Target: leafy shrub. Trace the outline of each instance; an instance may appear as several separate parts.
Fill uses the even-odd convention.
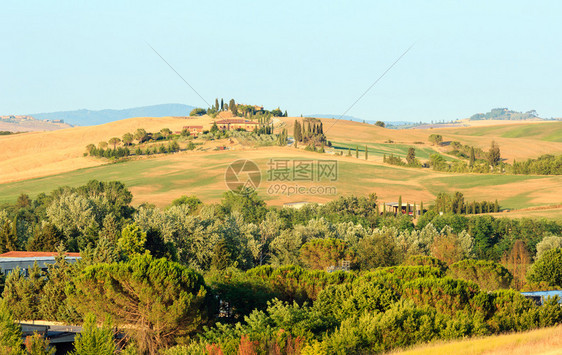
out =
[[[411,255],[404,263],[404,265],[409,266],[428,266],[433,267],[438,269],[445,274],[448,268],[446,264],[442,261],[436,258],[431,256],[421,255]]]
[[[452,277],[463,279],[475,282],[482,290],[493,290],[509,288],[509,286],[513,278],[510,272],[502,265],[492,261],[480,260],[474,260],[470,259],[460,261],[450,266],[450,273]]]
[[[562,286],[562,248],[556,248],[543,253],[541,257],[534,263],[529,273],[528,278],[530,281],[537,282],[545,281],[552,286]]]
[[[446,328],[447,318],[429,307],[419,308],[410,301],[398,301],[386,312],[377,314],[365,313],[361,317],[348,319],[333,333],[327,336],[322,343],[323,350],[327,353],[348,353],[352,354],[377,353],[399,347],[405,347],[418,342],[427,342],[440,337],[441,329]]]
[[[324,271],[314,270],[308,270],[298,266],[291,265],[275,268],[268,266],[261,266],[247,271],[248,276],[262,279],[280,300],[292,302],[295,301],[301,304],[306,301],[311,301],[315,300],[320,292],[329,285],[341,284],[352,280],[356,277],[356,273],[339,271],[329,273]]]
[[[493,316],[487,321],[492,332],[496,333],[510,331],[521,331],[535,328],[539,324],[540,316],[538,308],[534,303],[517,292],[512,290],[502,290],[493,293],[493,297],[492,306],[494,310]]]
[[[413,300],[416,305],[423,306],[428,305],[435,308],[441,313],[453,315],[458,311],[468,310],[470,307],[470,301],[479,291],[478,285],[470,281],[458,280],[447,278],[438,279],[436,278],[420,278],[403,284],[403,297]]]
[[[359,279],[354,282],[340,285],[330,286],[323,290],[319,295],[314,305],[322,314],[329,315],[338,321],[342,321],[348,318],[357,317],[366,312],[373,313],[386,311],[390,306],[398,300],[399,296],[392,288],[388,288],[384,282],[379,282],[375,279],[370,281],[363,279]]]
[[[313,269],[318,269],[322,270],[332,266],[338,266],[341,261],[352,258],[350,251],[346,242],[342,240],[334,238],[327,238],[325,239],[314,239],[307,242],[300,248],[300,258],[305,264]]]

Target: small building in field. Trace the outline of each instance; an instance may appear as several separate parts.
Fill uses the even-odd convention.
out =
[[[203,126],[201,125],[193,125],[191,126],[184,126],[183,129],[187,130],[192,136],[196,136],[203,132]]]
[[[385,203],[383,207],[385,212],[390,213],[396,215],[401,214],[405,214],[414,215],[414,208],[413,204],[409,204],[409,211],[408,209],[408,203],[402,203],[401,209],[398,202],[388,202],[390,203]],[[421,214],[421,210],[417,206],[416,208],[416,215],[420,215]],[[383,212],[382,210],[381,213]]]
[[[37,262],[38,267],[44,271],[46,271],[49,264],[55,264],[55,257],[59,254],[56,252],[39,252],[17,251],[11,251],[1,254],[0,255],[0,269],[4,275],[6,275],[18,267],[24,275],[28,276],[28,270],[33,267],[34,263]],[[70,253],[66,252],[65,257],[68,262],[73,263],[80,259],[80,253]]]
[[[217,127],[221,130],[230,130],[243,129],[247,131],[252,131],[256,128],[259,127],[259,123],[254,121],[243,119],[224,119],[215,121]]]

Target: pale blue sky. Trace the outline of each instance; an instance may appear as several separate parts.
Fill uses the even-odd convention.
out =
[[[239,102],[261,104],[271,108],[279,106],[293,115],[312,113],[341,114],[408,46],[417,41],[415,47],[347,114],[364,119],[424,121],[461,118],[496,107],[507,107],[521,111],[536,109],[542,117],[562,116],[560,100],[562,90],[562,26],[560,22],[562,3],[555,1],[179,1],[146,2],[142,1],[3,1],[0,8],[0,114],[27,113],[81,109],[123,108],[164,103],[181,103],[205,107],[204,103],[146,46],[148,41],[210,103],[215,97],[234,98]]]

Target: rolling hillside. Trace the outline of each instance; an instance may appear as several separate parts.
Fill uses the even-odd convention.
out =
[[[86,145],[90,143],[96,144],[101,141],[106,141],[112,137],[119,137],[128,132],[133,132],[138,128],[143,128],[149,131],[158,131],[165,126],[173,131],[179,130],[186,125],[201,123],[198,119],[186,119],[166,117],[158,118],[141,117],[119,121],[93,127],[76,127],[68,129],[49,132],[38,132],[0,137],[0,183],[10,181],[21,180],[49,175],[100,165],[106,163],[101,160],[83,157]]]
[[[409,145],[415,145],[416,149],[423,147],[437,150],[442,153],[448,151],[448,147],[434,147],[427,141],[430,134],[442,134],[444,142],[457,141],[487,150],[488,150],[493,139],[500,145],[502,155],[508,162],[530,158],[535,158],[544,154],[562,154],[562,122],[533,123],[523,124],[519,123],[515,124],[498,124],[474,127],[430,129],[391,130],[364,123],[330,119],[322,119],[324,126],[324,130],[329,140],[338,143],[343,143],[352,146],[357,145],[362,146],[373,143],[384,144],[390,140],[396,144]],[[282,118],[291,134],[294,118]]]
[[[7,152],[0,157],[0,201],[13,201],[22,191],[33,196],[62,185],[78,186],[91,179],[124,181],[135,194],[135,204],[148,202],[163,206],[181,195],[195,194],[206,200],[217,201],[225,190],[224,175],[227,165],[238,159],[250,159],[258,163],[265,181],[270,159],[301,160],[333,159],[338,161],[339,171],[338,180],[321,185],[337,188],[337,195],[377,193],[380,199],[386,202],[396,201],[401,194],[406,202],[429,202],[440,192],[462,191],[468,200],[499,200],[502,207],[512,209],[557,204],[562,201],[562,178],[558,176],[525,176],[441,173],[428,169],[413,169],[382,164],[382,154],[405,155],[408,147],[415,146],[419,157],[425,159],[432,153],[446,149],[428,144],[427,137],[437,131],[447,139],[465,142],[473,139],[485,149],[492,138],[500,142],[503,154],[519,159],[538,156],[546,151],[562,153],[562,142],[541,141],[539,135],[515,138],[490,135],[474,136],[472,128],[448,130],[392,130],[355,122],[324,119],[324,130],[337,148],[344,149],[361,146],[360,158],[315,153],[289,147],[267,147],[257,148],[237,146],[235,150],[219,151],[189,151],[166,155],[157,155],[110,165],[106,160],[83,156],[86,144],[105,141],[114,136],[120,137],[125,133],[141,128],[154,132],[166,127],[176,132],[186,125],[203,125],[209,127],[211,120],[207,117],[193,119],[144,117],[124,120],[94,127],[77,127],[65,130],[0,137],[0,151]],[[302,201],[325,202],[334,198],[335,194],[291,195],[267,192],[276,182],[263,181],[258,192],[272,204]],[[277,123],[290,129],[295,118],[284,118]],[[319,185],[319,182],[298,182],[299,186],[309,187]],[[369,150],[369,159],[365,160],[362,150],[366,143]],[[505,133],[520,127],[504,128],[500,131]],[[395,143],[386,143],[389,139]]]

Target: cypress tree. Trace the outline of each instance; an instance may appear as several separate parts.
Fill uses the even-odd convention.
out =
[[[301,142],[302,140],[302,135],[301,126],[297,119],[296,121],[295,119],[294,130],[294,136],[295,142]]]
[[[368,160],[368,148],[366,144],[365,147],[365,160]]]
[[[402,209],[402,198],[400,194],[398,204],[398,211],[401,215],[402,211],[401,213]]]
[[[359,158],[359,155],[358,146],[356,146],[356,158]]]
[[[417,214],[416,204],[414,201],[413,208],[413,217],[415,218]]]
[[[4,252],[17,250],[17,229],[13,227],[17,224],[13,223],[8,220],[6,220],[3,226],[0,226],[0,252],[4,253]]]
[[[474,147],[471,147],[470,153],[469,166],[472,167],[474,166],[475,160],[475,156]]]
[[[222,97],[221,99],[220,106],[220,110],[223,111],[224,109],[224,101]]]
[[[219,105],[218,98],[216,98],[215,103],[215,110],[218,111],[219,111]]]
[[[0,353],[5,354],[25,354],[21,351],[22,339],[21,326],[16,321],[12,314],[9,305],[4,301],[0,301]]]
[[[423,200],[420,204],[420,215],[421,217],[424,213],[424,211]]]

